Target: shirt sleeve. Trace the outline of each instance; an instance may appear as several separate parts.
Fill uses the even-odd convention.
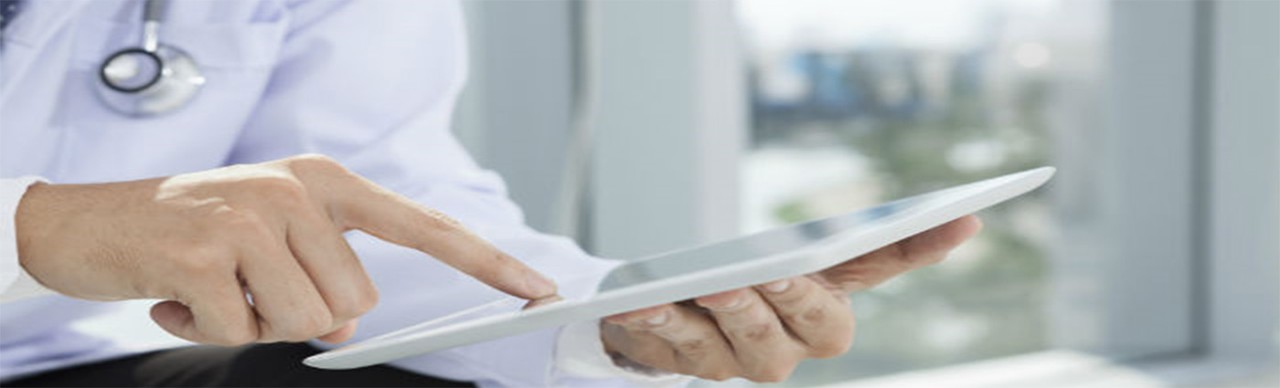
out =
[[[14,179],[0,179],[0,302],[8,302],[35,296],[51,294],[52,292],[41,285],[21,267],[18,257],[15,218],[17,208],[28,187],[43,180],[36,177],[23,177]]]
[[[446,213],[499,248],[555,280],[566,299],[588,297],[615,262],[593,258],[568,239],[539,233],[525,225],[520,209],[508,199],[502,179],[476,165],[449,131],[451,114],[466,75],[465,45],[460,4],[446,1],[294,1],[287,11],[290,25],[270,81],[234,149],[229,163],[252,163],[308,152],[324,153],[371,181]],[[347,236],[381,294],[378,306],[361,318],[354,342],[508,297],[422,253],[385,243],[359,232]],[[559,338],[595,335],[599,333],[555,328],[398,360],[391,365],[443,378],[476,382],[479,386],[627,386],[645,383],[621,377],[630,372],[583,375],[560,367],[556,357]],[[565,358],[605,357],[599,345],[560,352]]]

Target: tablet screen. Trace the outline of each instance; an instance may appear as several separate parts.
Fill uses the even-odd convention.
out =
[[[676,276],[689,274],[784,253],[794,252],[833,236],[855,234],[874,227],[887,220],[908,215],[948,203],[956,198],[959,190],[970,191],[981,187],[962,186],[955,188],[907,198],[848,214],[791,225],[717,243],[675,251],[629,262],[616,268],[609,273],[597,289],[602,293]]]

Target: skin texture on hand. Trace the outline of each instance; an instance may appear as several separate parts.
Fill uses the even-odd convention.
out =
[[[345,341],[354,333],[356,319],[377,304],[377,290],[341,233],[355,229],[396,244],[422,251],[508,294],[528,299],[553,298],[557,288],[551,281],[476,236],[449,217],[378,186],[323,156],[306,155],[258,164],[240,165],[171,177],[118,183],[32,186],[20,202],[15,219],[20,265],[44,286],[65,295],[89,300],[164,299],[151,308],[151,316],[162,328],[179,337],[199,343],[236,345],[253,342],[300,341],[316,338],[333,342]]]
[[[834,357],[845,353],[853,343],[855,320],[849,305],[848,294],[869,288],[908,271],[940,262],[948,252],[981,230],[981,222],[975,216],[967,216],[814,274],[706,296],[686,302],[658,306],[617,315],[605,319],[601,327],[601,335],[607,352],[620,355],[633,362],[661,370],[715,380],[742,377],[759,382],[785,381],[803,359]]]

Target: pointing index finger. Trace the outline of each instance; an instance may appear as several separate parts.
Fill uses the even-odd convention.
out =
[[[540,299],[557,295],[556,285],[549,279],[493,246],[467,229],[462,224],[441,212],[421,205],[362,178],[356,177],[362,183],[337,198],[333,216],[345,228],[355,228],[392,243],[421,251],[503,292],[526,299]]]

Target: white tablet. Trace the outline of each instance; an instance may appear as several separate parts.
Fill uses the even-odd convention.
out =
[[[1056,171],[1051,167],[1043,167],[899,200],[848,214],[778,228],[726,241],[679,250],[625,263],[612,270],[599,286],[597,294],[587,299],[564,301],[522,311],[513,311],[521,301],[513,298],[498,303],[506,306],[484,306],[312,356],[303,361],[308,366],[327,369],[349,369],[382,363],[406,357],[606,316],[820,271],[916,234],[1030,191],[1046,182]]]

